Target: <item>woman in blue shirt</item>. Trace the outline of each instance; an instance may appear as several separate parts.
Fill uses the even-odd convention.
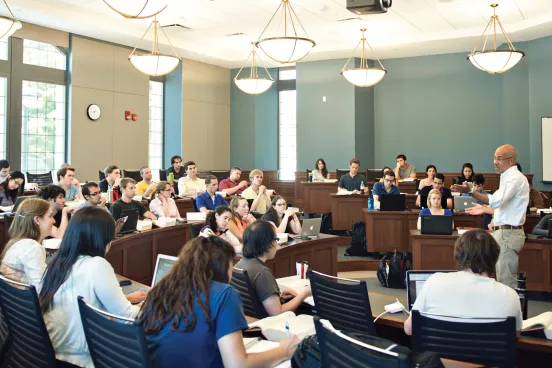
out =
[[[166,276],[151,289],[144,304],[140,318],[143,322],[151,348],[152,358],[156,367],[172,367],[176,365],[184,367],[257,367],[272,366],[283,360],[290,360],[300,341],[294,336],[283,339],[278,347],[262,353],[247,354],[243,342],[242,330],[248,328],[239,294],[229,283],[231,279],[235,250],[225,241],[213,235],[207,238],[198,237],[191,240],[182,248],[178,260]]]
[[[427,204],[428,208],[424,208],[420,211],[418,220],[417,225],[418,230],[421,230],[421,217],[429,215],[436,215],[453,216],[452,211],[447,209],[443,209],[441,203],[441,193],[439,189],[433,189],[428,193],[427,200]],[[451,227],[454,229],[454,220]]]

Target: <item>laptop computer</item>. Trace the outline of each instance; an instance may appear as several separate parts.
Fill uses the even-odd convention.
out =
[[[320,233],[321,224],[322,222],[322,218],[315,218],[311,219],[306,219],[303,221],[302,228],[301,239],[308,239],[311,237],[318,237]]]
[[[404,211],[406,208],[406,194],[392,195],[386,194],[379,197],[380,203],[380,211]]]
[[[424,234],[447,235],[451,235],[453,231],[452,225],[453,223],[453,216],[435,215],[425,215],[421,217],[421,233]]]
[[[466,208],[473,207],[476,203],[477,202],[473,197],[469,196],[455,196],[454,199],[454,210],[457,212],[465,212]]]
[[[118,234],[119,235],[131,234],[137,231],[137,226],[139,215],[139,209],[125,209],[121,211],[121,218],[127,217]]]
[[[452,270],[432,270],[434,271],[426,270],[423,271],[419,270],[409,270],[406,274],[407,303],[408,310],[410,311],[416,300],[417,296],[422,288],[426,280],[432,275],[439,272],[443,273],[456,272]]]
[[[151,287],[154,287],[170,270],[175,262],[177,261],[178,257],[171,256],[160,254],[158,254],[154,271]]]
[[[9,206],[6,206],[6,211],[2,212],[0,209],[0,211],[2,215],[13,213],[17,213],[16,212],[21,203],[25,200],[29,198],[33,198],[37,196],[32,195],[30,196],[21,196],[17,197],[17,198],[14,205],[9,209]]]

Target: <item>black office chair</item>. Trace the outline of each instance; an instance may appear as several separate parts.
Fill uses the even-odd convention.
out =
[[[189,224],[190,238],[193,238],[191,239],[198,237],[202,228],[205,226],[204,223],[191,223]]]
[[[510,317],[494,322],[487,322],[481,323],[477,322],[478,318],[455,318],[456,321],[446,321],[430,317],[412,309],[412,349],[419,352],[426,351],[435,352],[441,357],[465,362],[497,367],[516,367],[516,317]]]
[[[5,317],[4,317],[2,309],[0,307],[0,362],[3,362],[5,360],[6,354],[9,348],[10,344],[10,339],[9,328],[6,321]]]
[[[408,357],[404,354],[399,353],[378,348],[365,343],[365,346],[361,346],[342,337],[323,326],[318,316],[314,316],[314,323],[321,353],[321,368],[362,368],[367,367],[390,368],[404,368],[408,367]]]
[[[323,274],[309,269],[308,273],[310,280],[312,292],[314,298],[316,313],[320,318],[329,320],[336,329],[364,333],[376,336],[377,335],[373,320],[366,283],[365,281],[352,280],[339,278]]]
[[[162,169],[160,170],[159,171],[159,180],[162,181],[167,181],[167,178],[166,169]]]
[[[229,170],[214,170],[210,172],[212,173],[211,174],[216,176],[219,183],[223,180],[229,178],[230,172]]]
[[[96,368],[148,368],[152,366],[149,354],[143,326],[140,321],[116,316],[98,309],[88,304],[84,301],[83,297],[79,296],[78,301],[83,328],[92,360]]]
[[[36,291],[34,286],[12,281],[0,275],[0,303],[10,334],[10,348],[7,354],[7,367],[56,367],[55,353],[41,312]]]
[[[261,319],[269,316],[268,315],[253,286],[248,276],[247,271],[234,267],[232,273],[232,279],[230,283],[240,294],[242,301],[244,313],[247,316],[259,319]]]
[[[27,172],[26,174],[27,178],[26,182],[29,183],[36,183],[40,189],[41,188],[44,187],[50,184],[53,184],[53,180],[51,172],[40,174],[34,174]]]
[[[312,177],[309,177],[309,173],[312,173],[313,170],[309,169],[306,169],[306,174],[307,182],[312,182]]]
[[[209,175],[213,175],[212,172],[213,171],[208,170],[210,171],[205,171],[199,172],[197,173],[197,177],[203,179],[207,176]]]
[[[99,179],[100,181],[106,178],[104,171],[100,170],[99,171]]]
[[[140,171],[127,170],[123,170],[123,177],[126,178],[131,178],[138,182],[142,181],[142,178],[140,174]]]
[[[5,230],[8,232],[14,219],[16,215],[15,213],[12,213],[4,215]]]
[[[348,169],[337,169],[336,172],[336,177],[339,182],[340,177],[350,172],[350,170]]]

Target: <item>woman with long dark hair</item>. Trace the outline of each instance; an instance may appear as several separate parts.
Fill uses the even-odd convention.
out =
[[[276,195],[272,200],[272,205],[268,212],[263,216],[263,220],[271,222],[275,226],[278,233],[282,233],[301,234],[302,230],[301,224],[295,212],[287,210],[287,204],[285,200],[282,196]]]
[[[420,190],[425,187],[433,185],[433,181],[434,177],[437,173],[437,170],[435,165],[428,165],[426,168],[427,178],[422,179],[419,184],[418,190]]]
[[[321,158],[319,158],[316,163],[315,168],[316,169],[312,171],[312,180],[313,182],[318,181],[324,181],[325,179],[329,179],[329,175],[325,161]]]
[[[462,184],[466,182],[472,183],[474,178],[475,172],[474,174],[473,165],[470,163],[464,163],[462,167],[462,170],[461,175],[456,178],[456,180],[458,184]]]
[[[186,243],[180,253],[177,261],[166,276],[151,289],[143,306],[140,318],[143,322],[147,337],[152,346],[152,355],[156,368],[174,367],[177,361],[179,366],[212,368],[225,367],[259,367],[272,366],[283,360],[290,359],[297,347],[299,340],[294,336],[282,340],[279,347],[262,353],[247,354],[243,342],[242,330],[248,327],[244,316],[240,297],[237,291],[227,283],[231,281],[233,261],[235,254],[233,247],[219,237],[196,237]]]
[[[115,233],[115,221],[107,211],[97,207],[85,207],[74,214],[68,226],[59,249],[52,261],[48,264],[39,296],[40,307],[58,360],[84,367],[93,367],[82,326],[77,298],[82,295],[88,304],[119,316],[130,318],[135,317],[139,311],[139,306],[133,306],[129,300],[137,303],[143,300],[146,295],[143,291],[124,296],[113,269],[105,257]]]
[[[243,247],[239,240],[228,230],[228,225],[233,217],[231,209],[227,206],[218,206],[215,210],[208,213],[206,217],[205,225],[200,232],[200,236],[208,237],[211,236],[216,236],[227,241],[231,245],[234,247],[236,253],[241,256]]]
[[[12,171],[4,182],[0,183],[0,206],[12,206],[15,202],[18,196],[23,195],[24,191],[25,181],[25,177],[23,173],[19,171]]]

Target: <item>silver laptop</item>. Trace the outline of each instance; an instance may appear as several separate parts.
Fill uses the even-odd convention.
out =
[[[466,208],[473,207],[476,203],[477,202],[473,197],[469,196],[455,196],[454,199],[454,210],[457,212],[465,212]]]
[[[409,270],[406,274],[407,303],[408,310],[410,311],[416,300],[417,296],[422,288],[426,280],[432,275],[439,272],[441,273],[456,272],[452,270],[432,270],[423,271],[417,270]]]
[[[309,239],[309,237],[318,237],[320,233],[322,218],[315,218],[311,219],[306,219],[303,221],[302,228],[301,239]]]
[[[153,288],[171,269],[173,265],[177,260],[177,257],[160,254],[158,254],[157,258],[154,272],[151,287]]]

